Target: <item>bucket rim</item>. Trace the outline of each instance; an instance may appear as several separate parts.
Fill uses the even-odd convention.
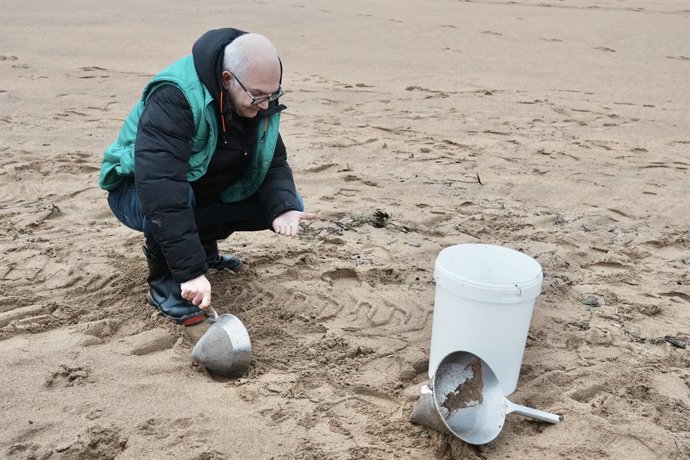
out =
[[[534,278],[527,280],[522,280],[514,282],[499,283],[495,282],[484,282],[457,275],[449,271],[442,268],[437,268],[434,275],[434,278],[437,284],[444,284],[440,281],[450,281],[467,285],[476,288],[488,290],[495,290],[497,291],[519,289],[529,289],[539,286],[543,281],[543,273],[540,271]]]
[[[540,263],[532,257],[524,253],[508,247],[481,243],[467,243],[444,248],[439,254],[435,262],[434,271],[434,279],[439,285],[446,281],[463,284],[468,287],[489,291],[502,291],[527,290],[540,287],[543,280],[543,270]],[[472,251],[468,254],[476,255],[476,249],[491,251],[495,253],[503,253],[524,264],[521,268],[522,279],[516,279],[491,281],[473,273],[469,277],[467,272],[461,273],[452,269],[451,256],[463,255],[465,249]],[[478,264],[479,270],[488,269],[489,265]],[[527,276],[523,275],[527,272]]]

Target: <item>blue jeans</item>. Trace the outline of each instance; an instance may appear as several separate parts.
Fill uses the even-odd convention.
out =
[[[271,229],[271,223],[266,220],[257,197],[253,196],[241,202],[229,203],[216,202],[197,206],[192,187],[189,185],[189,203],[194,210],[198,231],[202,241],[213,241],[226,238],[235,231],[255,231]],[[118,188],[110,192],[108,196],[108,201],[111,211],[118,220],[126,226],[134,230],[140,231],[147,235],[147,219],[143,212],[133,179],[129,179]],[[301,195],[297,193],[299,210],[304,211],[304,204]]]

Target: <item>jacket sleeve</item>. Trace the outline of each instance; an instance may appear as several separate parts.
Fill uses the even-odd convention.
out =
[[[292,172],[290,166],[288,165],[286,148],[280,135],[278,135],[277,141],[272,162],[265,178],[262,184],[258,189],[257,194],[266,218],[270,226],[276,217],[290,210],[301,210],[298,200]]]
[[[194,122],[190,106],[183,93],[173,85],[163,85],[150,95],[140,119],[135,144],[135,184],[147,222],[146,233],[151,233],[160,246],[166,261],[176,282],[185,282],[206,272],[208,268],[205,261],[205,254],[200,242],[191,201],[193,193],[186,177],[191,150],[191,141],[194,131]]]

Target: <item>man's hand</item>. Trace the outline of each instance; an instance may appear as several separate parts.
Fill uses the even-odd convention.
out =
[[[183,283],[181,283],[181,296],[203,310],[206,310],[211,304],[211,286],[205,275],[201,275],[198,277]]]
[[[272,227],[275,232],[281,235],[290,236],[296,236],[299,232],[300,228],[299,225],[302,220],[313,220],[317,218],[317,214],[303,212],[294,210],[292,210],[279,215],[272,223]]]

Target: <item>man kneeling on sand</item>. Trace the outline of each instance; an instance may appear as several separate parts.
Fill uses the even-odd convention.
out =
[[[108,203],[114,215],[127,227],[143,232],[145,239],[144,251],[148,264],[148,301],[165,315],[187,326],[202,321],[211,302],[211,286],[205,274],[209,269],[239,271],[243,263],[233,255],[219,255],[217,242],[237,231],[272,230],[279,235],[294,236],[299,233],[301,221],[317,218],[315,214],[304,212],[304,204],[296,189],[279,128],[280,112],[286,108],[278,102],[282,94],[282,64],[274,46],[266,37],[229,28],[208,31],[195,42],[191,54],[179,60],[155,76],[144,89],[142,96],[125,121],[116,141],[105,149],[98,185],[109,192]]]

